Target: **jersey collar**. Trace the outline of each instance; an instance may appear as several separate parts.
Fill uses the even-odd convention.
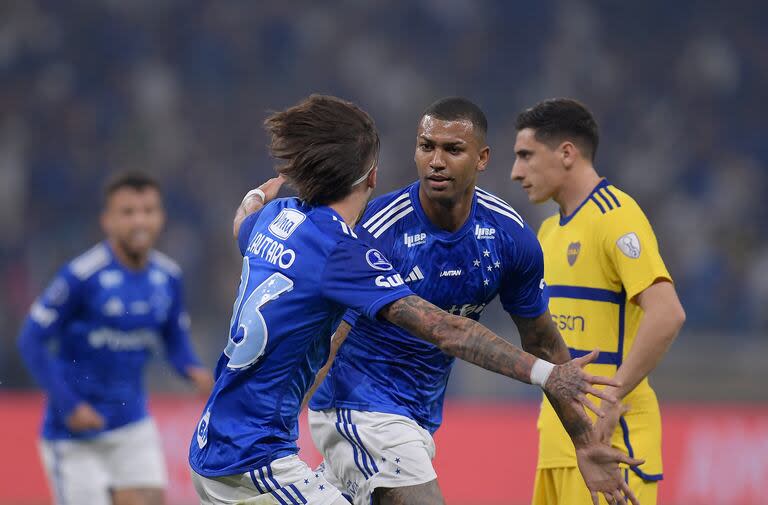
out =
[[[559,225],[563,226],[572,220],[584,205],[589,201],[593,194],[602,188],[609,186],[609,181],[604,177],[593,189],[589,194],[569,216],[564,216],[561,212],[560,215]]]
[[[420,181],[416,181],[411,187],[409,191],[412,204],[416,215],[429,234],[445,242],[450,242],[461,239],[468,231],[472,229],[475,216],[475,211],[477,204],[477,197],[476,190],[473,194],[473,198],[470,213],[464,224],[455,232],[450,232],[437,227],[433,224],[424,211],[420,203],[419,194]]]

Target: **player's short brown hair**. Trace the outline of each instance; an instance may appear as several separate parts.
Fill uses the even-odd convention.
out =
[[[350,194],[353,183],[365,174],[377,161],[380,142],[374,122],[368,114],[353,103],[332,96],[312,95],[296,105],[283,111],[274,113],[265,120],[264,125],[271,138],[269,149],[272,156],[284,162],[276,168],[297,191],[300,198],[310,204],[323,205],[338,201]]]
[[[516,130],[519,131],[527,128],[531,128],[537,141],[552,146],[568,139],[578,146],[585,158],[594,161],[599,143],[599,134],[597,124],[592,114],[586,106],[576,100],[565,98],[557,98],[545,100],[522,112],[518,116],[516,123]]]

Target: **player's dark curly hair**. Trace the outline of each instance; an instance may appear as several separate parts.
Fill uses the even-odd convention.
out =
[[[300,103],[283,111],[274,113],[265,120],[264,125],[271,138],[269,149],[272,157],[285,161],[276,168],[297,191],[300,198],[310,204],[323,205],[338,201],[350,194],[353,183],[365,174],[377,162],[380,140],[373,120],[368,114],[353,103],[332,96],[312,95]]]
[[[586,106],[576,100],[565,98],[556,98],[543,101],[524,111],[519,114],[516,123],[516,130],[518,131],[528,128],[533,129],[536,140],[552,147],[566,140],[572,141],[581,151],[585,158],[594,161],[599,143],[599,134],[597,124],[593,116]]]

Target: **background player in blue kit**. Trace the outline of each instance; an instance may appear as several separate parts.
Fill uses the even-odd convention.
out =
[[[354,104],[332,97],[314,95],[299,104],[269,117],[265,124],[271,136],[271,154],[284,162],[277,171],[298,190],[299,198],[278,199],[266,205],[276,193],[282,179],[276,179],[247,195],[236,215],[234,230],[243,260],[240,288],[234,304],[228,342],[216,368],[216,383],[190,443],[190,463],[194,485],[203,504],[241,503],[284,504],[308,503],[321,505],[347,503],[336,488],[327,482],[322,473],[314,473],[297,457],[298,416],[302,400],[329,354],[330,338],[348,307],[374,321],[378,316],[433,344],[445,352],[518,380],[538,384],[553,395],[570,429],[588,438],[592,428],[582,408],[588,392],[601,394],[590,384],[613,383],[610,379],[586,376],[581,369],[589,360],[588,356],[556,367],[525,352],[502,339],[471,319],[450,315],[415,295],[382,253],[357,238],[354,228],[376,184],[379,137],[371,118]],[[618,461],[628,460],[622,453],[593,443],[584,459],[604,490],[618,491],[622,481],[614,476]],[[367,465],[376,465],[361,446],[360,456]]]
[[[47,402],[42,431],[41,455],[57,505],[157,505],[162,503],[166,472],[156,427],[148,415],[142,375],[147,361],[158,347],[162,347],[168,359],[180,375],[190,380],[202,394],[207,394],[212,385],[211,373],[200,365],[189,343],[189,319],[183,303],[181,269],[172,259],[152,249],[165,222],[159,188],[155,181],[143,174],[125,174],[114,179],[107,188],[105,206],[101,220],[106,239],[63,267],[45,291],[34,303],[19,336],[20,351],[30,372],[47,392]]]
[[[485,307],[497,296],[520,330],[523,349],[550,362],[566,363],[571,357],[552,321],[542,289],[544,272],[542,252],[534,233],[511,206],[492,194],[476,187],[477,175],[486,169],[490,154],[486,139],[487,121],[481,109],[464,98],[453,97],[437,101],[425,110],[418,126],[415,159],[420,180],[404,188],[372,201],[354,232],[385,254],[413,292],[451,313],[477,320]],[[383,503],[442,503],[443,499],[431,461],[436,452],[432,435],[441,425],[444,393],[455,358],[392,323],[350,311],[334,336],[334,350],[339,349],[329,374],[310,401],[310,422],[313,438],[325,458],[325,478],[344,489],[356,505],[368,504],[371,496]],[[591,437],[568,430],[578,448],[590,447]],[[591,489],[596,490],[594,475],[583,473]]]

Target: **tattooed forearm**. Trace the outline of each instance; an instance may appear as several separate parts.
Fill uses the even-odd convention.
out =
[[[448,314],[436,306],[415,295],[403,298],[382,309],[381,316],[415,335],[436,345],[446,353],[472,363],[489,370],[530,384],[530,371],[537,358],[501,338],[482,325],[468,318]]]
[[[537,318],[513,317],[520,334],[523,349],[540,358],[558,364],[563,364],[571,360],[569,351],[563,339],[552,320],[550,312],[546,312]],[[569,435],[577,446],[588,442],[592,429],[590,424],[572,407],[565,406],[558,398],[564,398],[572,389],[572,383],[577,380],[579,371],[575,368],[564,367],[554,371],[547,383],[545,393]]]
[[[564,406],[562,402],[557,398],[556,394],[545,390],[546,395],[574,444],[577,448],[588,444],[592,439],[593,428],[591,424],[586,420],[574,409],[583,407],[577,406]],[[555,385],[553,389],[558,388]],[[562,390],[558,393],[562,394]]]
[[[525,318],[516,316],[512,316],[520,334],[522,347],[524,350],[540,358],[558,364],[562,364],[570,360],[570,354],[564,341],[551,318],[551,313],[547,310],[544,314],[536,318]]]

